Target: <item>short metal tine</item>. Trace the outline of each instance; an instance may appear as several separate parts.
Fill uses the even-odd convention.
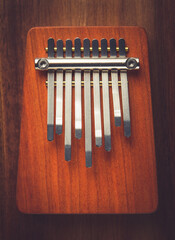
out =
[[[107,58],[107,53],[108,55],[107,50],[107,40],[105,39],[101,39],[101,57]]]
[[[86,38],[86,40],[85,38],[83,42],[84,50],[84,56],[85,58],[89,58],[90,56],[90,40]]]
[[[111,150],[111,133],[110,116],[110,111],[109,94],[108,77],[108,71],[106,70],[102,70],[102,84],[103,102],[103,113],[104,129],[105,147],[106,152]],[[106,39],[102,39],[101,42],[101,49],[102,49],[101,53],[101,57],[106,58],[107,56],[107,41]]]
[[[125,58],[126,57],[125,44],[125,40],[121,38],[120,40],[119,38],[119,55],[120,57],[124,57]]]
[[[110,38],[110,57],[112,58],[116,58],[116,40],[112,38],[111,40]]]
[[[92,57],[94,58],[98,58],[99,57],[99,53],[98,46],[99,48],[98,44],[98,40],[94,39],[93,41],[92,39]]]
[[[75,137],[78,139],[80,139],[82,135],[82,112],[81,95],[81,70],[75,70],[74,76],[75,80]],[[74,42],[75,46],[75,53],[74,57],[77,58],[81,58],[81,40],[78,38],[76,38]]]
[[[71,134],[72,116],[72,71],[71,69],[65,71],[65,160],[67,161],[71,160]],[[72,41],[70,40],[66,40],[66,58],[71,58],[72,56]]]
[[[61,134],[62,133],[63,117],[63,70],[57,70],[56,73],[56,132],[57,134]],[[59,58],[63,58],[63,42],[62,40],[58,40],[57,43],[57,53],[56,57]]]
[[[66,58],[72,58],[72,41],[68,39],[67,41],[66,39]]]
[[[102,144],[102,135],[101,118],[101,113],[100,98],[100,94],[99,79],[100,75],[99,74],[99,70],[95,69],[94,71],[93,69],[93,84],[94,102],[94,111],[95,129],[95,136],[96,146],[100,147]],[[92,43],[92,57],[94,58],[98,58],[99,56],[98,44],[98,40],[93,40]]]
[[[92,165],[92,139],[91,120],[91,95],[90,76],[90,72],[89,70],[85,70],[84,73],[84,105],[85,123],[85,149],[86,163],[86,167],[91,167]],[[90,56],[90,43],[89,39],[84,39],[84,43],[83,41],[84,47],[84,56],[85,58],[89,58]]]
[[[51,141],[54,139],[54,71],[50,70],[49,70],[47,75],[48,77],[48,100],[47,107],[47,138],[50,142]],[[48,40],[48,58],[54,58],[54,39],[50,38]]]
[[[121,117],[120,100],[119,95],[118,78],[118,72],[117,70],[113,70],[111,71],[112,87],[113,104],[114,112],[114,114],[115,126],[121,126]],[[110,39],[110,57],[112,58],[116,58],[117,54],[116,49],[116,40],[114,39]]]
[[[81,42],[80,38],[76,38],[74,42],[75,48],[75,54],[74,52],[75,56],[74,54],[75,58],[81,58]]]
[[[57,53],[56,57],[59,58],[63,58],[63,41],[59,39],[57,42]]]
[[[127,71],[125,70],[120,70],[121,85],[122,101],[123,112],[124,130],[124,134],[126,137],[130,137],[131,135],[131,131],[130,116],[129,99],[128,83],[127,76]],[[120,39],[119,42],[119,56],[120,58],[124,58],[126,57],[125,46],[125,41],[124,39]]]

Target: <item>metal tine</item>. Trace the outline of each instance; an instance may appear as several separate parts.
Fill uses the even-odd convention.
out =
[[[130,117],[129,100],[128,82],[127,79],[127,71],[125,70],[120,70],[121,85],[122,99],[123,114],[124,128],[124,134],[126,137],[130,137],[131,135],[131,130]],[[124,39],[120,39],[119,42],[119,57],[121,58],[125,58],[126,56],[125,45],[125,41]]]
[[[119,95],[118,78],[118,71],[116,70],[111,70],[112,87],[113,104],[114,110],[114,114],[115,126],[121,126],[121,117],[120,100]],[[117,54],[116,49],[116,40],[114,39],[110,39],[110,57],[112,58],[116,58]]]
[[[78,139],[80,139],[82,135],[82,112],[81,95],[81,70],[75,70],[75,75],[74,73],[75,81],[75,137]],[[76,38],[74,42],[75,48],[75,53],[74,57],[77,58],[81,58],[81,40],[78,38]]]
[[[71,69],[65,71],[65,160],[67,161],[71,160],[71,127],[72,123],[71,119],[72,115],[72,71]],[[66,58],[71,58],[72,56],[72,41],[70,40],[66,40]]]
[[[56,132],[57,134],[61,134],[62,133],[63,117],[63,70],[57,70],[56,73],[56,83],[57,81],[56,90]],[[56,57],[59,58],[63,58],[63,42],[62,40],[58,40],[57,43],[57,52]]]
[[[63,41],[59,39],[57,42],[57,56],[55,57],[59,58],[63,58]]]
[[[101,118],[101,112],[100,99],[100,95],[99,78],[100,78],[99,71],[100,70],[96,69],[94,70],[93,71],[93,84],[94,102],[94,111],[95,129],[95,134],[96,146],[100,147],[102,144],[102,135]],[[99,56],[98,44],[98,40],[94,39],[92,42],[92,57],[94,58],[98,58]]]
[[[111,133],[110,116],[110,111],[109,94],[108,77],[108,71],[106,70],[102,70],[102,85],[103,103],[103,111],[104,127],[104,131],[105,145],[105,149],[106,151],[110,151],[111,149]],[[101,42],[101,57],[106,58],[107,58],[107,41],[106,39],[102,39]]]
[[[54,71],[50,70],[49,70],[47,75],[48,79],[48,94],[47,99],[48,97],[47,110],[47,138],[50,142],[51,141],[54,139]],[[53,38],[49,38],[48,41],[48,58],[53,58],[54,56],[54,40]]]
[[[84,70],[84,105],[85,123],[85,145],[86,163],[86,167],[91,167],[92,165],[92,142],[91,117],[91,96],[90,77],[90,70]],[[85,58],[89,58],[90,56],[90,43],[89,39],[84,39],[83,43],[84,47],[84,56]]]

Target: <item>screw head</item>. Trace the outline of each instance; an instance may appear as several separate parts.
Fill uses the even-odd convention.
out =
[[[126,62],[126,67],[129,69],[135,69],[137,66],[137,61],[133,58],[128,58]]]
[[[46,60],[48,59],[42,58],[38,61],[38,68],[40,68],[42,70],[48,69],[49,65],[49,62]]]

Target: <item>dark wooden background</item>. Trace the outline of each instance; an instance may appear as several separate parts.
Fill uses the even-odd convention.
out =
[[[175,159],[174,155],[175,141],[175,66],[175,21],[174,17],[175,11],[175,4],[174,0],[91,0],[22,0],[0,0],[0,43],[1,47],[0,58],[0,95],[1,99],[0,106],[0,179],[0,239],[5,240],[51,239],[99,240],[111,240],[115,239],[120,240],[175,240]],[[72,25],[83,26],[87,25],[91,26],[96,25],[137,25],[142,26],[146,29],[148,36],[153,109],[155,134],[158,179],[159,205],[156,213],[145,215],[26,215],[19,213],[16,207],[15,199],[19,138],[20,116],[22,100],[23,75],[26,38],[27,32],[31,27],[38,26],[47,26],[63,26]]]

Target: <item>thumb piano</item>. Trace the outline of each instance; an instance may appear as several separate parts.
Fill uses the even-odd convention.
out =
[[[149,213],[155,211],[157,206],[157,191],[156,168],[152,110],[148,56],[147,38],[144,29],[137,27],[38,27],[30,30],[27,37],[24,80],[23,89],[23,107],[21,117],[19,156],[17,188],[17,204],[20,211],[26,213],[67,213]]]

